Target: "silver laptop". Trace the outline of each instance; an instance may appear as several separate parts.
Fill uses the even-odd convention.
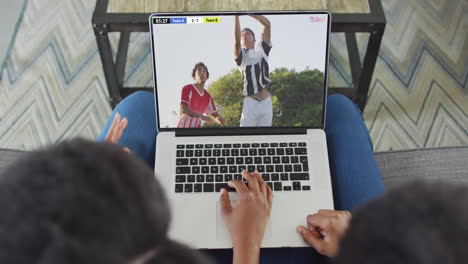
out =
[[[306,224],[306,216],[320,209],[333,209],[333,199],[325,133],[324,133],[330,24],[330,14],[325,11],[318,12],[304,11],[272,12],[257,12],[158,13],[150,15],[150,23],[158,134],[156,140],[155,175],[163,186],[170,203],[172,218],[170,236],[195,248],[232,248],[231,240],[220,213],[219,200],[221,188],[228,188],[231,201],[235,206],[237,198],[236,192],[227,186],[228,181],[242,178],[242,170],[258,171],[273,190],[273,205],[262,247],[301,247],[306,245],[296,231],[296,226]]]

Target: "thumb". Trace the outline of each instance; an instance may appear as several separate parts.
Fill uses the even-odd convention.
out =
[[[232,208],[231,205],[228,193],[225,189],[222,189],[221,191],[220,202],[221,212],[223,216],[224,216],[228,215],[231,211]]]
[[[306,243],[307,243],[314,248],[320,253],[322,254],[323,244],[324,243],[323,239],[319,238],[312,233],[309,229],[303,226],[298,226],[296,229],[298,233],[299,233]]]

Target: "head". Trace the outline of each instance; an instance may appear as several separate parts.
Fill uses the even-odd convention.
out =
[[[0,263],[52,263],[116,263],[120,264],[169,263],[185,262],[190,263],[201,263],[205,260],[198,253],[170,240],[167,235],[170,219],[168,204],[161,187],[154,177],[153,170],[133,155],[125,152],[118,146],[105,143],[96,143],[80,139],[76,139],[26,154],[0,174],[0,205],[2,212],[0,219]]]
[[[464,263],[468,258],[468,185],[452,184],[440,182],[428,182],[418,181],[389,192],[381,198],[371,202],[354,213],[348,230],[340,245],[340,251],[335,262],[342,264],[349,263],[379,263],[383,264],[398,263],[429,264],[434,263]]]
[[[209,77],[209,73],[207,68],[205,64],[201,62],[197,62],[199,63],[196,63],[192,71],[192,76],[196,83],[199,84],[204,84]]]
[[[242,48],[251,49],[253,49],[255,46],[255,41],[256,41],[254,32],[249,28],[244,28],[241,32],[241,44]]]

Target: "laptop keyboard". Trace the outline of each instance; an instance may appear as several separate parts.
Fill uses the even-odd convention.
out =
[[[305,142],[281,142],[277,143],[255,143],[233,144],[177,144],[176,163],[175,193],[210,192],[219,192],[223,187],[229,191],[236,191],[227,184],[230,180],[243,180],[241,173],[244,169],[250,172],[257,170],[273,191],[305,191],[310,190],[309,173],[307,153],[307,147]]]

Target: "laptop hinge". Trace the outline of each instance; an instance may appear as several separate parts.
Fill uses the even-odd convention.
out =
[[[251,128],[253,129],[245,128],[242,129],[184,129],[176,130],[175,135],[177,137],[184,137],[191,136],[189,137],[200,136],[223,136],[254,135],[292,135],[307,134],[307,128],[273,128],[275,129],[268,128]]]

